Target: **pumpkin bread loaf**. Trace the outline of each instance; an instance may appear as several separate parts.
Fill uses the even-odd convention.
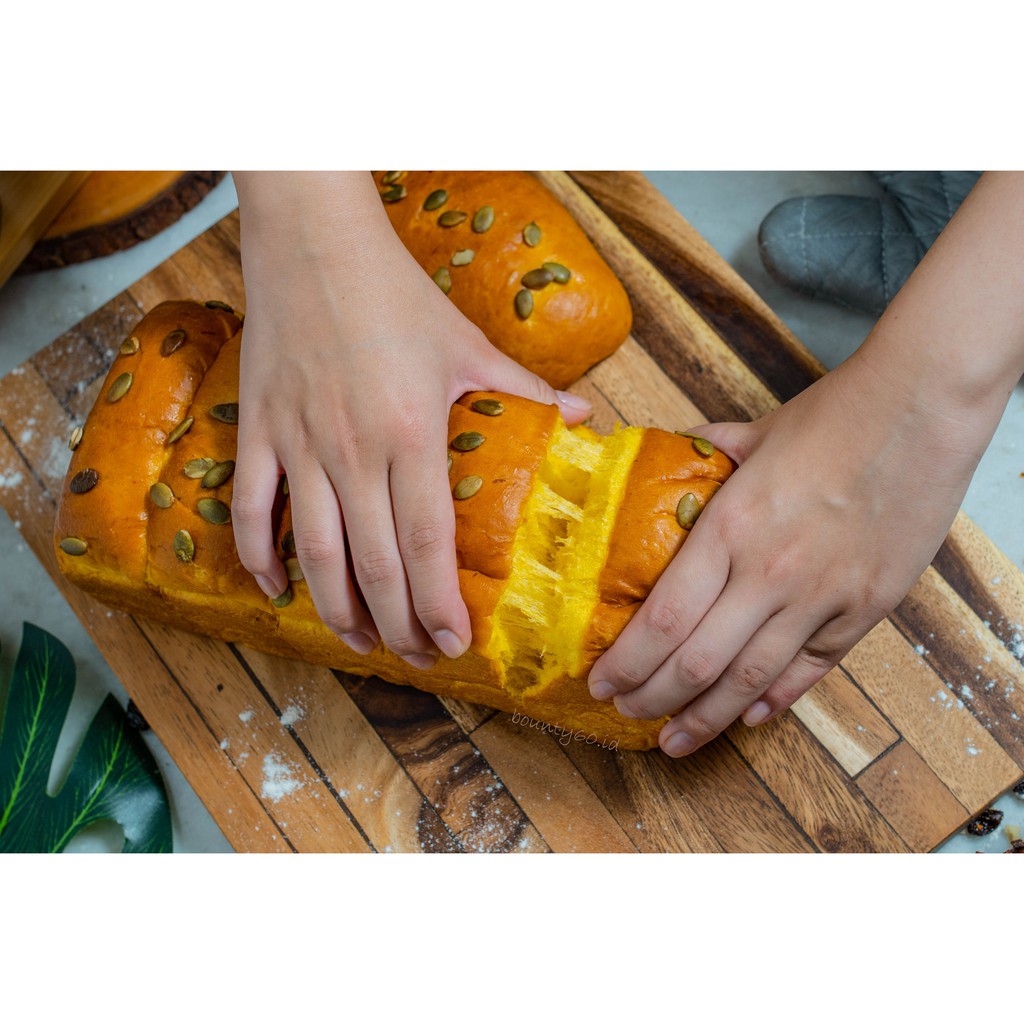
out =
[[[663,723],[627,720],[611,704],[591,699],[585,680],[594,661],[613,642],[685,540],[697,515],[734,467],[727,457],[699,439],[655,429],[625,427],[608,436],[565,424],[556,408],[501,394],[467,394],[450,410],[448,458],[455,510],[458,572],[472,623],[473,643],[467,654],[421,673],[382,647],[365,657],[351,650],[319,620],[295,556],[289,497],[283,480],[275,512],[276,547],[293,581],[283,597],[270,602],[237,558],[230,518],[239,395],[240,319],[223,303],[164,302],[146,316],[120,348],[94,408],[72,439],[74,449],[56,519],[55,544],[60,569],[72,581],[111,606],[259,649],[497,707],[627,748],[652,748]]]
[[[408,172],[373,172],[391,223],[410,253],[467,318],[478,326],[493,345],[561,390],[580,378],[589,368],[615,351],[625,340],[632,325],[632,311],[624,288],[568,211],[542,183],[527,172]]]

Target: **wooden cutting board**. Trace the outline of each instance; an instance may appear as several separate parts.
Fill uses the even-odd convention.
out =
[[[57,268],[123,251],[169,227],[199,202],[225,176],[223,171],[107,171],[85,172],[84,182],[18,267],[19,274]]]
[[[1021,777],[1024,760],[1023,576],[964,516],[959,516],[942,551],[905,601],[787,715],[755,730],[740,725],[695,755],[677,762],[656,752],[618,752],[554,737],[485,708],[271,657],[109,611],[56,576],[50,526],[68,459],[66,439],[91,408],[117,345],[147,309],[170,297],[218,298],[244,309],[236,215],[231,215],[0,382],[0,499],[188,779],[236,849],[266,851],[927,851]],[[575,388],[594,402],[596,427],[609,430],[616,420],[674,429],[696,422],[758,416],[810,383],[822,369],[753,293],[640,174],[630,173],[541,174],[568,206],[627,286],[636,313],[633,337]]]
[[[87,179],[89,172],[61,171],[0,171],[0,286],[6,281],[45,232],[49,225]]]

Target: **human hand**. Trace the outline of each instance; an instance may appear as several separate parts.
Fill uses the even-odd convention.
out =
[[[591,411],[585,400],[558,392],[491,346],[418,266],[392,230],[369,173],[238,176],[247,307],[241,358],[239,437],[232,515],[240,560],[271,598],[289,585],[271,534],[271,509],[282,473],[287,475],[297,556],[319,615],[353,650],[368,654],[380,641],[418,669],[431,668],[440,651],[453,658],[471,642],[469,616],[459,591],[454,540],[455,521],[444,450],[450,406],[465,393],[478,390],[501,391],[560,406],[569,423],[581,422]]]
[[[739,466],[704,511],[684,545],[615,644],[595,663],[589,677],[593,696],[614,701],[620,713],[649,720],[670,714],[658,740],[665,753],[680,757],[706,744],[740,716],[752,726],[790,707],[903,598],[937,551],[954,517],[1002,407],[997,403],[984,415],[965,417],[955,403],[933,403],[912,377],[890,373],[862,351],[782,407],[754,423],[705,425],[694,429],[732,457]]]

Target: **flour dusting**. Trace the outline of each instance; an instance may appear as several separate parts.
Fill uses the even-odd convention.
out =
[[[293,702],[286,707],[282,712],[280,717],[280,721],[283,726],[290,727],[300,721],[305,717],[305,709],[300,705]]]
[[[272,753],[265,756],[263,760],[263,776],[261,796],[275,803],[281,799],[304,787],[305,783],[294,776],[296,766],[288,764],[279,755]]]

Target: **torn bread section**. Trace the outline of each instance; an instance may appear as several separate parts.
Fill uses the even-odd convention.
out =
[[[640,428],[626,427],[605,438],[581,426],[570,430],[560,420],[553,429],[545,456],[536,475],[512,549],[512,572],[493,614],[490,639],[484,654],[498,666],[503,688],[519,697],[535,696],[555,679],[580,676],[583,656],[582,639],[600,599],[599,580],[609,551],[609,541],[630,471],[644,433]]]

